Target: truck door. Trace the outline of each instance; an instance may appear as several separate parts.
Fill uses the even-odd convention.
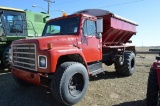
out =
[[[85,58],[87,62],[94,62],[100,60],[101,60],[101,51],[100,40],[96,38],[95,33],[96,35],[96,22],[93,20],[86,19],[85,21],[84,19],[83,29],[82,44],[82,50]]]

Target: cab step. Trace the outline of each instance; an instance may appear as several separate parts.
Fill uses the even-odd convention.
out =
[[[88,66],[90,73],[92,76],[96,76],[96,75],[105,71],[106,71],[102,66],[102,62],[96,62],[94,63],[88,64]]]
[[[105,71],[107,71],[103,68],[102,68],[95,70],[90,72],[90,73],[92,76],[96,76],[96,75]]]

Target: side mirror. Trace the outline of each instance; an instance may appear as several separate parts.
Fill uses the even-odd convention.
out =
[[[97,29],[96,38],[98,39],[102,38],[102,34],[101,34],[103,31],[103,18],[98,18],[96,21],[96,31]]]
[[[96,33],[96,38],[98,39],[102,38],[102,34],[100,33]]]

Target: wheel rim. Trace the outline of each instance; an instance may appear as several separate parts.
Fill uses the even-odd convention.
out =
[[[68,86],[69,92],[73,97],[74,95],[74,97],[79,95],[79,93],[80,95],[83,90],[84,86],[84,79],[82,74],[80,73],[76,73],[70,78]]]

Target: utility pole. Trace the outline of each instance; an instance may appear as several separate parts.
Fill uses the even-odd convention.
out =
[[[50,3],[55,3],[55,1],[49,0],[44,0],[44,1],[48,2],[48,10],[47,12],[49,15],[50,11]]]

